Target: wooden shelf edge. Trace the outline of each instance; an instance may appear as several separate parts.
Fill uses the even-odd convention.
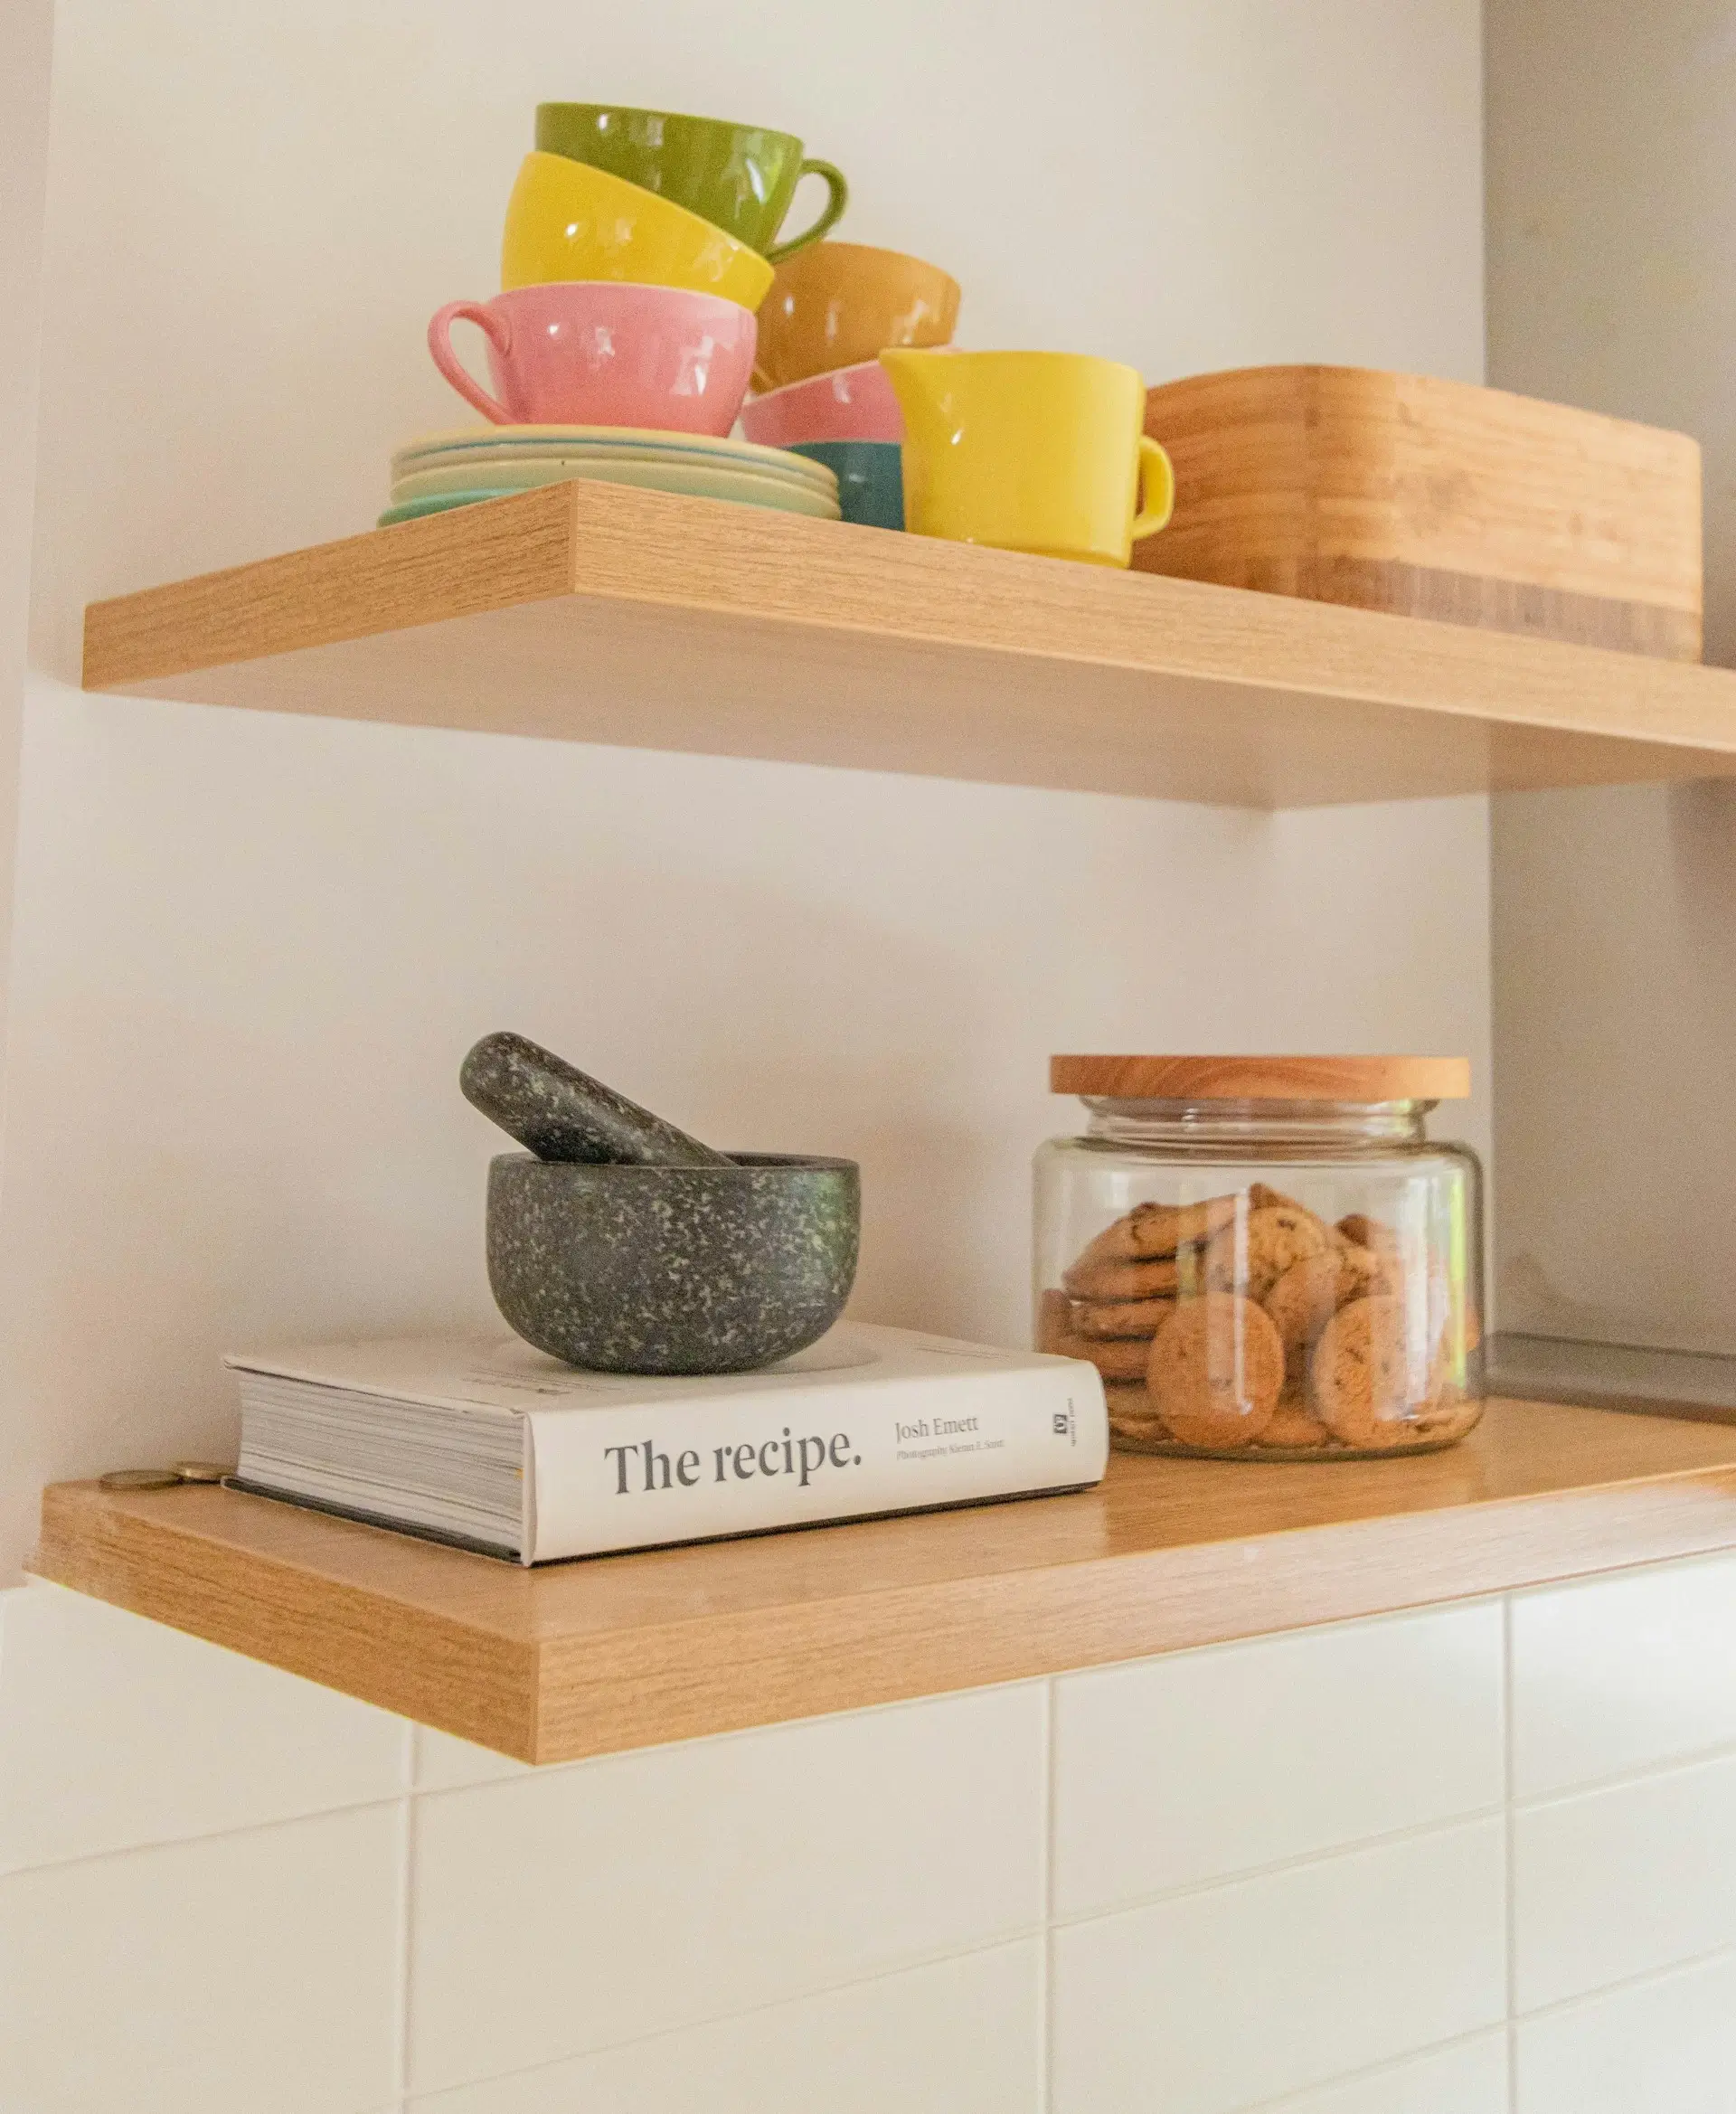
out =
[[[85,615],[84,686],[259,704],[260,664],[297,656],[311,675],[335,654],[373,645],[354,671],[353,717],[417,718],[413,703],[381,708],[381,641],[436,625],[496,622],[551,602],[606,612],[616,626],[735,626],[846,657],[926,656],[932,675],[1021,666],[1109,684],[1146,684],[1274,713],[1316,705],[1336,711],[1351,741],[1369,713],[1387,714],[1401,742],[1407,714],[1422,729],[1456,722],[1524,750],[1539,741],[1628,744],[1635,779],[1736,774],[1736,672],[1138,572],[1096,568],[620,486],[580,482],[555,486],[89,605]],[[486,724],[506,731],[558,731],[497,705]],[[1522,783],[1550,779],[1547,768],[1529,759],[1514,767]],[[478,667],[501,646],[499,629],[477,634]],[[427,675],[408,656],[399,679],[412,693]],[[1052,719],[1044,731],[1063,748],[1065,722]],[[1620,766],[1606,756],[1596,762],[1598,783]],[[1578,782],[1562,751],[1560,782]]]
[[[534,1647],[524,1640],[456,1619],[442,1609],[307,1564],[270,1545],[293,1550],[300,1538],[292,1531],[250,1541],[243,1561],[222,1536],[199,1532],[197,1524],[117,1505],[92,1482],[51,1486],[44,1493],[39,1545],[26,1566],[29,1572],[410,1718],[528,1759],[533,1746]]]
[[[117,691],[186,674],[521,606],[573,592],[573,512],[565,487],[551,485],[494,502],[346,537],[90,603],[84,613],[81,685],[89,691]]]
[[[1102,1488],[1075,1496],[528,1571],[219,1488],[109,1496],[90,1483],[49,1489],[33,1573],[528,1762],[558,1761],[1037,1676],[1736,1548],[1736,1430],[1547,1404],[1494,1402],[1483,1430],[1453,1453],[1414,1461],[1298,1468],[1117,1458]]]

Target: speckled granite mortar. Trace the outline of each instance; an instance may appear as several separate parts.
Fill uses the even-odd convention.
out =
[[[546,1163],[529,1154],[508,1154],[491,1161],[487,1199],[487,1263],[492,1290],[505,1321],[534,1346],[570,1364],[595,1370],[667,1374],[747,1371],[792,1354],[817,1339],[841,1314],[856,1273],[860,1225],[860,1171],[854,1161],[741,1154],[722,1166]]]

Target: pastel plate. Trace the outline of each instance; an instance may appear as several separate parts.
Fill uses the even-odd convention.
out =
[[[520,425],[473,428],[419,439],[396,450],[391,458],[393,475],[439,460],[464,460],[475,454],[503,455],[523,451],[585,452],[673,454],[769,470],[775,468],[799,475],[810,475],[816,465],[783,448],[765,447],[745,440],[626,428]]]
[[[381,514],[376,522],[377,526],[383,527],[477,503],[516,495],[490,488],[472,488],[392,505]]]
[[[813,472],[831,467],[823,457],[808,458],[807,473],[695,458],[627,450],[603,452],[580,449],[468,454],[458,458],[432,458],[399,465],[391,487],[395,497],[414,479],[437,476],[455,481],[453,486],[486,484],[502,488],[524,488],[567,475],[588,474],[607,478],[615,468],[676,469],[703,474],[762,477],[782,485],[794,485],[823,495],[834,495],[835,485]],[[411,486],[409,495],[437,486]]]
[[[525,490],[561,481],[590,480],[632,484],[645,488],[679,491],[692,495],[734,497],[749,491],[826,508],[837,505],[836,478],[828,471],[826,485],[760,472],[668,458],[639,460],[626,457],[612,458],[535,459],[477,468],[469,465],[432,467],[401,475],[392,485],[391,495],[393,504],[486,485],[495,491]]]
[[[409,458],[392,465],[391,477],[394,486],[405,478],[437,470],[454,472],[475,482],[509,482],[517,472],[535,466],[588,464],[600,471],[611,464],[651,466],[675,465],[692,468],[761,477],[804,485],[816,491],[829,492],[832,486],[815,472],[821,466],[813,458],[794,458],[787,464],[640,448],[598,449],[583,447],[554,448],[466,451],[456,455]]]
[[[670,465],[659,468],[625,463],[613,471],[571,469],[559,482],[582,479],[628,484],[644,488],[752,505],[769,510],[795,512],[816,519],[838,520],[842,514],[837,498],[797,483],[738,473],[712,472],[702,486],[690,482],[682,474],[683,466]],[[471,487],[399,498],[380,515],[377,525],[384,526],[479,502],[514,495],[530,487]]]

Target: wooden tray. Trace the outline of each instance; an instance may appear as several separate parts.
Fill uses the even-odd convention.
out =
[[[1173,576],[1690,661],[1699,660],[1703,634],[1700,448],[1689,437],[1464,383],[1354,368],[1292,366],[1235,371],[1164,384],[1147,392],[1146,429],[1171,452],[1178,481],[1175,515],[1168,530],[1135,546],[1135,567]]]

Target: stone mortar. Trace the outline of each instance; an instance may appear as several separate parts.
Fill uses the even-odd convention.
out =
[[[491,1288],[504,1317],[527,1342],[569,1364],[594,1370],[665,1374],[739,1372],[766,1366],[814,1343],[841,1314],[854,1279],[860,1236],[860,1169],[849,1160],[744,1154],[720,1166],[546,1163],[529,1154],[508,1154],[492,1160],[487,1194],[487,1261]]]

